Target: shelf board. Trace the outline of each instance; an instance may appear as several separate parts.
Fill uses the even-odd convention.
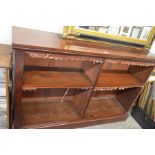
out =
[[[54,123],[67,122],[79,119],[79,117],[78,112],[74,106],[73,100],[64,100],[64,102],[63,103],[59,102],[62,101],[57,99],[55,101],[54,99],[50,101],[40,102],[28,102],[22,103],[21,108],[21,112],[22,116],[21,117],[22,119],[21,124],[22,126],[42,124],[50,122],[54,124]]]
[[[134,78],[134,75],[124,72],[125,73],[120,73],[106,72],[102,72],[99,77],[98,81],[97,82],[96,88],[102,88],[100,87],[105,88],[126,88],[137,87],[141,87],[142,85],[142,84],[139,79],[138,80],[135,76]]]
[[[103,118],[115,117],[126,114],[126,112],[124,108],[122,106],[117,100],[115,97],[115,95],[107,95],[103,96],[95,98],[95,97],[91,99],[90,104],[89,102],[89,106],[86,112],[86,116],[87,120],[89,117],[90,119],[93,118],[97,119],[100,118],[105,119]]]
[[[86,112],[86,115],[82,118],[80,118],[72,100],[67,100],[62,104],[61,104],[56,101],[47,102],[38,102],[22,103],[21,114],[21,128],[71,128],[80,127],[97,124],[101,124],[109,122],[113,122],[126,120],[126,119],[128,115],[125,110],[119,103],[115,98],[116,97],[106,97],[105,98],[101,97],[95,99],[91,99],[90,104]]]
[[[91,83],[87,76],[82,72],[77,72],[71,71],[73,72],[61,71],[26,71],[24,72],[23,83],[23,89],[29,89],[46,88],[84,88],[89,88],[91,87]]]

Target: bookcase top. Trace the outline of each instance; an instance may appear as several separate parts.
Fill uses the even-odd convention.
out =
[[[68,53],[86,55],[94,56],[99,57],[116,58],[120,58],[129,60],[129,59],[148,62],[152,62],[155,63],[155,55],[146,52],[146,49],[135,48],[131,47],[114,45],[105,43],[98,43],[86,41],[71,39],[64,39],[60,34],[49,32],[30,29],[17,27],[13,27],[12,30],[12,45],[13,49],[18,49],[33,50],[50,52],[53,51],[61,53]]]

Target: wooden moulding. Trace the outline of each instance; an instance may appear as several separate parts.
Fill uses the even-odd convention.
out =
[[[110,63],[117,64],[117,63],[126,65],[139,66],[155,66],[155,64],[153,63],[146,62],[142,62],[127,60],[116,60],[110,59],[106,59],[106,62],[104,63]]]
[[[100,58],[97,58],[84,56],[80,57],[82,56],[67,55],[54,54],[44,53],[39,52],[41,53],[26,52],[27,55],[28,53],[30,57],[35,58],[51,59],[65,61],[89,61],[95,63],[93,64],[97,63],[101,63],[104,61]]]

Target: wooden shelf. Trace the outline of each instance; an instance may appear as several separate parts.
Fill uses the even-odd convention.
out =
[[[126,113],[125,109],[122,106],[117,100],[115,97],[115,95],[107,95],[99,97],[95,98],[97,97],[91,99],[89,106],[86,112],[86,117],[89,118],[97,119],[100,118],[104,119],[112,117],[119,117],[121,115],[125,115]]]
[[[49,102],[36,102],[22,103],[21,112],[22,116],[21,117],[21,128],[68,128],[68,126],[73,127],[71,128],[82,126],[80,127],[85,126],[97,124],[101,124],[109,122],[121,121],[126,119],[128,115],[124,108],[121,105],[116,99],[113,94],[112,96],[95,98],[91,99],[91,100],[85,115],[82,119],[78,114],[77,110],[74,106],[73,100],[67,100],[62,104],[60,104],[59,100],[56,101],[52,100]]]
[[[96,87],[97,88],[105,87],[108,88],[112,87],[114,88],[118,87],[119,88],[123,87],[124,88],[139,87],[143,86],[142,85],[142,84],[139,79],[138,79],[134,76],[133,75],[126,72],[119,73],[107,72],[109,73],[105,72],[102,72],[99,77]]]
[[[74,106],[73,100],[64,100],[64,102],[62,103],[60,103],[61,99],[59,98],[60,99],[56,98],[58,99],[53,99],[49,101],[46,100],[45,102],[36,102],[22,103],[21,110],[21,115],[22,113],[21,119],[21,123],[22,127],[31,126],[48,123],[49,122],[53,124],[63,122],[67,122],[79,119],[80,115],[79,117],[78,112]]]
[[[82,72],[78,72],[56,71],[26,71],[24,72],[23,83],[23,89],[29,89],[46,88],[84,88],[89,88],[91,87],[91,83],[88,77]]]

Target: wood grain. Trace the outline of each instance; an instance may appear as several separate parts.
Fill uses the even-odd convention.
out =
[[[71,101],[64,100],[66,101],[62,104],[56,102],[60,101],[53,100],[49,102],[29,103],[23,103],[21,108],[22,112],[22,124],[21,128],[41,128],[41,126],[46,128],[46,124],[47,125],[51,128],[53,127],[60,128],[63,123],[64,127],[68,125],[73,126],[70,124],[83,123],[89,122],[88,124],[90,125],[95,123],[99,124],[104,122],[105,120],[116,119],[121,117],[125,119],[127,115],[125,110],[124,109],[112,95],[111,97],[105,98],[92,99],[86,113],[85,117],[81,120],[74,106],[74,103],[70,100]]]
[[[22,93],[23,77],[24,60],[24,53],[17,51],[16,50],[15,56],[16,60],[15,69],[15,79],[14,84],[15,82],[14,95],[13,93],[14,97],[14,126],[15,128],[19,128],[20,127],[21,119],[20,115],[21,113],[21,103]]]
[[[115,73],[111,72],[107,73],[108,72],[102,72],[99,77],[96,87],[98,88],[103,87],[103,88],[106,87],[106,88],[115,87],[113,88],[118,87],[118,88],[121,87],[141,87],[142,85],[142,84],[139,79],[137,79],[134,75],[127,73]]]
[[[68,72],[62,71],[64,72],[58,71],[27,71],[29,72],[24,72],[23,81],[23,89],[28,89],[45,88],[80,88],[84,87],[89,88],[91,87],[91,82],[86,75],[82,72]]]

